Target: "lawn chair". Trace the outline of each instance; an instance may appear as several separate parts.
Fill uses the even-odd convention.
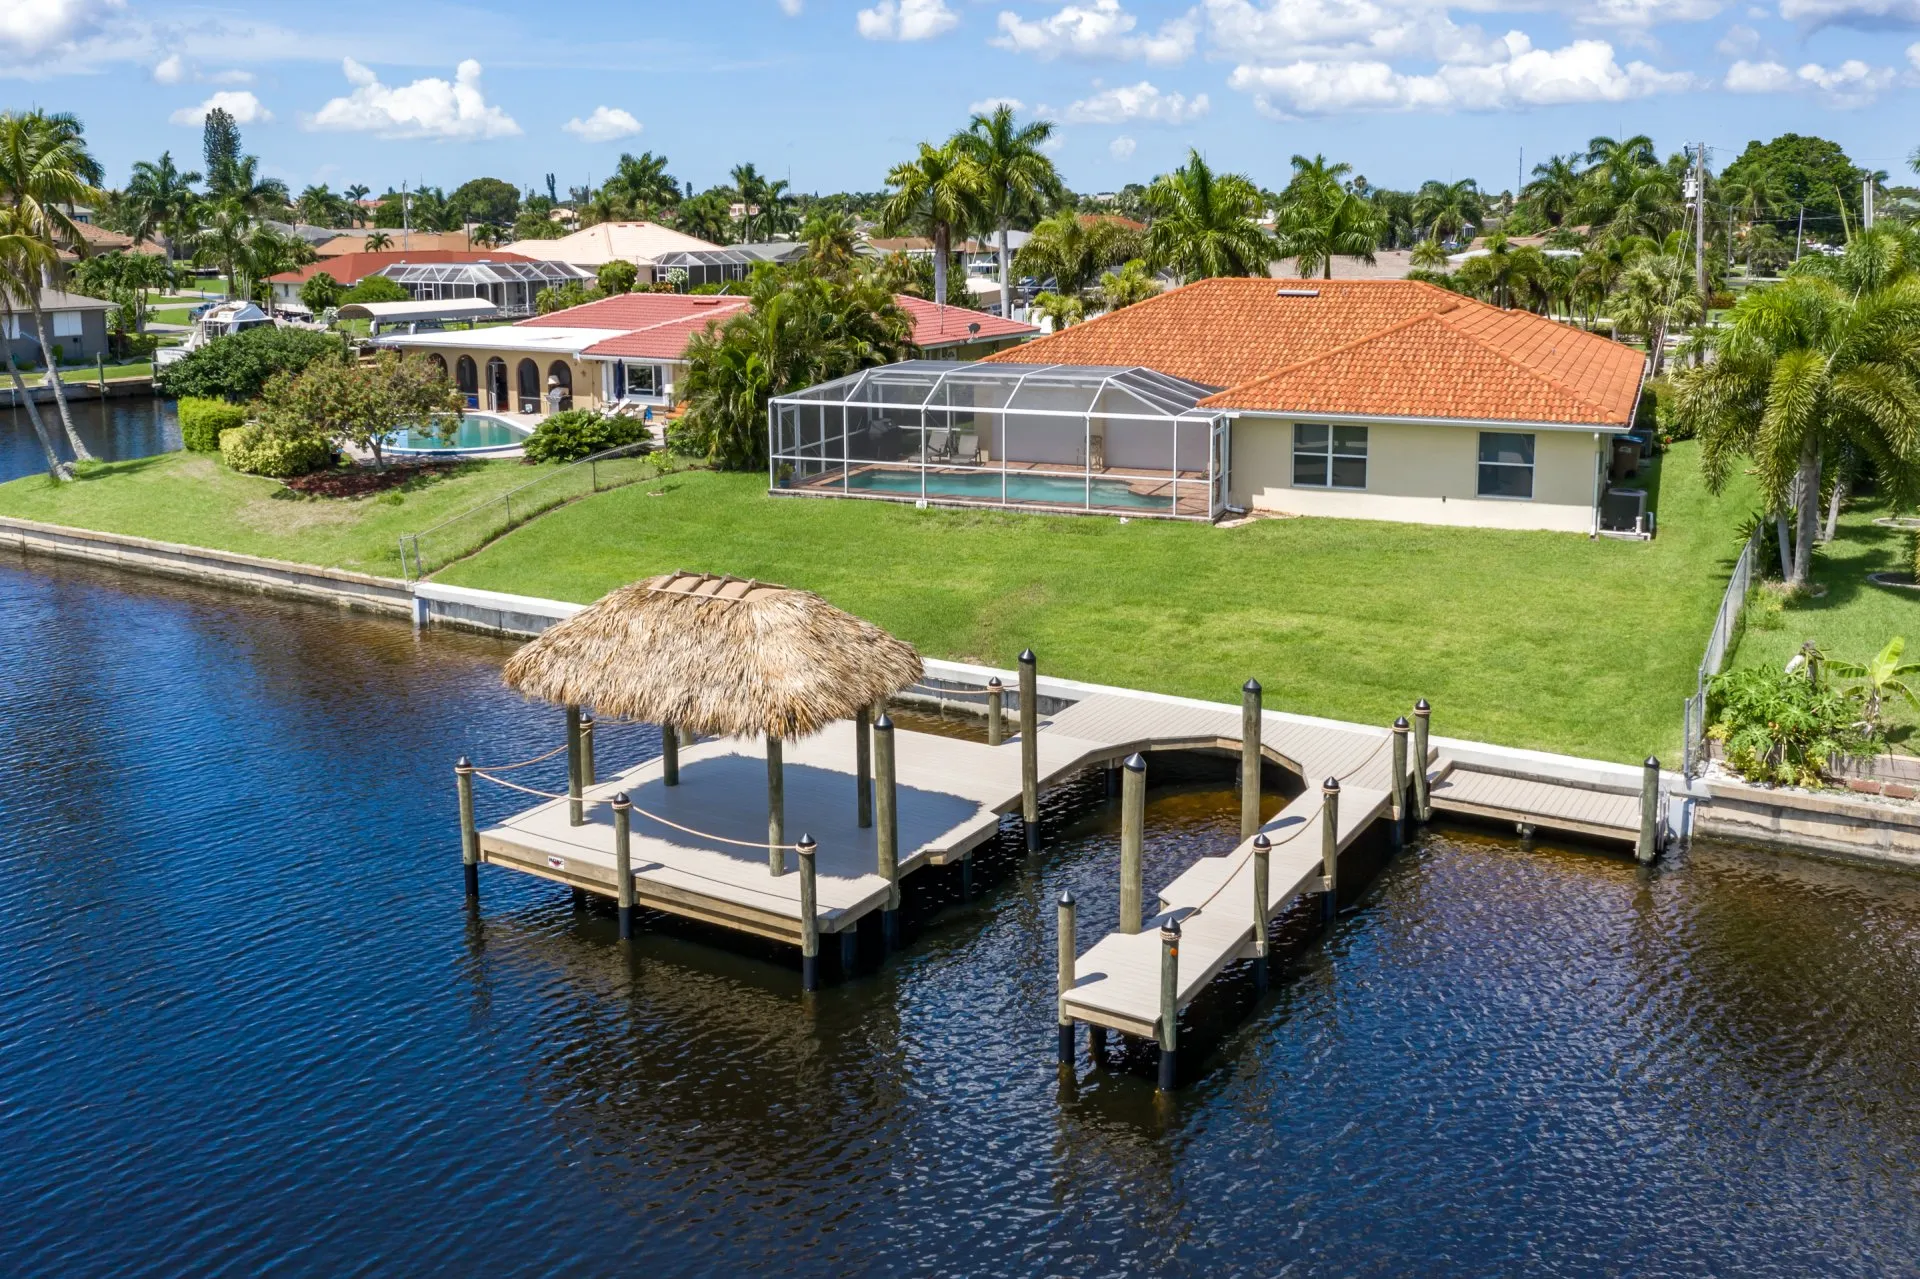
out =
[[[956,433],[951,427],[931,428],[927,431],[922,461],[928,463],[950,460],[953,454]]]

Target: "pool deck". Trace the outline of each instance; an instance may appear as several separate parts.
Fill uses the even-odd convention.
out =
[[[1097,468],[1084,472],[1038,463],[984,461],[977,464],[956,460],[930,462],[926,468],[927,491],[924,500],[934,505],[987,506],[1156,518],[1211,519],[1207,471],[1179,471],[1177,493],[1174,472],[1131,469]],[[1070,487],[1092,481],[1097,498],[1100,485],[1124,485],[1136,496],[1161,500],[1159,505],[1092,504],[1019,497],[980,496],[938,491],[942,478],[969,479],[1004,475],[1010,486],[1024,477],[1055,479]],[[875,471],[912,477],[914,484],[901,492],[843,483],[839,471],[772,490],[776,493],[917,502],[923,499],[917,485],[922,466],[916,461],[854,462],[844,472],[850,478]]]

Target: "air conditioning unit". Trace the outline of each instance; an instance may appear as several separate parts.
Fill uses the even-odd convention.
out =
[[[1652,535],[1647,503],[1647,492],[1642,489],[1610,487],[1606,491],[1602,500],[1600,528],[1603,533],[1644,537]]]

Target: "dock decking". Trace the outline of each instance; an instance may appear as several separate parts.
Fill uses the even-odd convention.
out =
[[[1437,811],[1514,823],[1518,828],[1538,828],[1605,839],[1633,841],[1638,835],[1641,818],[1641,798],[1635,793],[1522,777],[1449,762],[1432,784],[1430,806]]]

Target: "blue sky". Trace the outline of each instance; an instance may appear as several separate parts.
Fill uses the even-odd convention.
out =
[[[191,5],[155,0],[0,0],[0,68],[7,104],[76,111],[116,185],[137,158],[198,156],[197,120],[208,103],[224,103],[242,119],[247,148],[288,183],[453,184],[481,173],[536,187],[552,171],[563,188],[604,176],[621,150],[666,152],[675,175],[705,187],[745,160],[803,190],[878,189],[888,165],[964,123],[971,108],[1003,98],[1060,123],[1056,160],[1072,187],[1091,192],[1151,178],[1197,146],[1213,161],[1277,186],[1292,152],[1327,152],[1385,186],[1472,176],[1494,191],[1512,185],[1521,149],[1530,164],[1600,133],[1651,132],[1664,151],[1704,139],[1722,164],[1750,140],[1792,130],[1834,138],[1859,160],[1911,181],[1904,158],[1920,140],[1920,0],[1283,0],[678,0],[672,3],[374,3]]]

